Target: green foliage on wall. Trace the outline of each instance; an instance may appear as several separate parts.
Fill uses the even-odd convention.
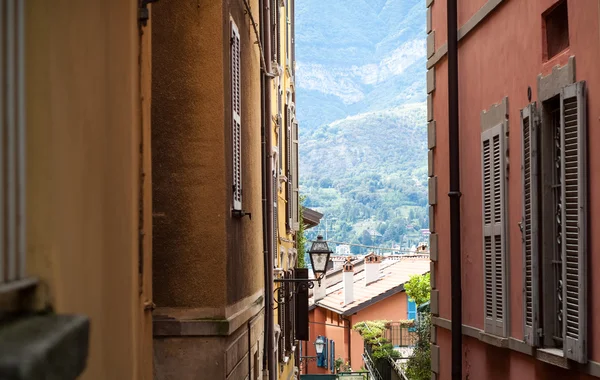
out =
[[[300,194],[299,203],[299,229],[296,233],[297,245],[297,268],[306,268],[306,245],[305,228],[303,220],[303,208],[305,201],[306,197]]]
[[[363,321],[358,323],[353,326],[353,330],[357,331],[363,339],[366,345],[370,345],[372,349],[372,354],[373,360],[377,360],[389,358],[396,359],[399,357],[399,353],[394,348],[390,341],[385,338],[384,335],[386,329],[389,321],[383,320],[378,320],[374,321]]]

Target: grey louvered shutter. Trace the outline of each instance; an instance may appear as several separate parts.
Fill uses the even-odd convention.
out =
[[[292,215],[293,214],[292,207],[292,194],[293,190],[292,187],[293,173],[291,169],[292,163],[292,157],[291,114],[291,109],[292,109],[290,105],[286,105],[286,121],[285,119],[286,127],[286,164],[287,176],[286,199],[286,217],[287,228],[291,230],[293,226]]]
[[[240,37],[238,29],[234,22],[231,20],[231,71],[231,90],[232,124],[232,156],[233,186],[233,210],[242,210],[242,174],[241,151],[241,83],[240,41]]]
[[[561,134],[561,145],[563,154],[561,156],[561,195],[562,211],[561,215],[563,272],[563,333],[565,354],[567,358],[583,363],[587,362],[587,259],[587,138],[585,88],[585,82],[579,82],[562,89],[560,96]]]
[[[481,133],[482,151],[483,185],[483,241],[484,265],[485,331],[494,335],[505,336],[507,326],[506,322],[507,312],[505,277],[506,275],[504,215],[505,211],[505,154],[503,125],[500,124]]]
[[[299,168],[298,170],[299,162],[299,152],[298,127],[298,123],[294,120],[292,123],[292,169],[293,173],[292,178],[293,191],[292,200],[292,216],[293,228],[296,232],[299,228],[299,206],[300,208],[299,199]],[[304,254],[304,251],[299,254]]]
[[[539,272],[538,231],[539,227],[538,178],[538,120],[535,103],[531,103],[521,111],[522,171],[523,197],[522,222],[521,226],[522,236],[523,266],[523,291],[524,337],[525,342],[532,346],[539,346]]]

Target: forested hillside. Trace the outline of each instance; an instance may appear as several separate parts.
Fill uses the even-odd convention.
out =
[[[425,87],[425,4],[420,0],[304,0],[297,3],[296,27],[297,65],[297,111],[301,126],[300,145],[301,193],[306,196],[306,205],[326,214],[329,239],[371,245],[412,244],[422,238],[417,231],[428,226],[426,209],[427,195],[427,167]],[[326,221],[311,233],[324,232]]]

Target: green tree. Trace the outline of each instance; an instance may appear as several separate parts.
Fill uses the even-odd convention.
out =
[[[300,195],[299,200],[299,228],[296,235],[297,241],[297,256],[298,254],[297,263],[297,268],[306,268],[306,245],[305,228],[303,220],[303,209],[306,198],[304,195]]]
[[[431,318],[429,313],[425,313],[418,324],[416,333],[417,335],[417,342],[412,355],[407,362],[404,369],[408,379],[413,380],[431,380],[431,355],[430,348]]]
[[[409,280],[404,284],[404,288],[406,293],[416,304],[417,308],[422,305],[429,301],[430,297],[431,290],[430,281],[430,274],[426,273],[425,275],[415,275],[411,276]]]

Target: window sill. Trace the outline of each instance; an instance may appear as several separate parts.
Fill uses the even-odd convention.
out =
[[[568,359],[564,357],[564,353],[562,349],[552,348],[540,348],[536,350],[536,358],[541,361],[549,364],[558,366],[562,368],[569,369]]]
[[[25,379],[76,379],[85,369],[88,354],[89,332],[89,318],[78,315],[62,315],[51,314],[47,315],[39,315],[21,318],[3,326],[0,332],[0,372],[8,378],[16,380]]]

